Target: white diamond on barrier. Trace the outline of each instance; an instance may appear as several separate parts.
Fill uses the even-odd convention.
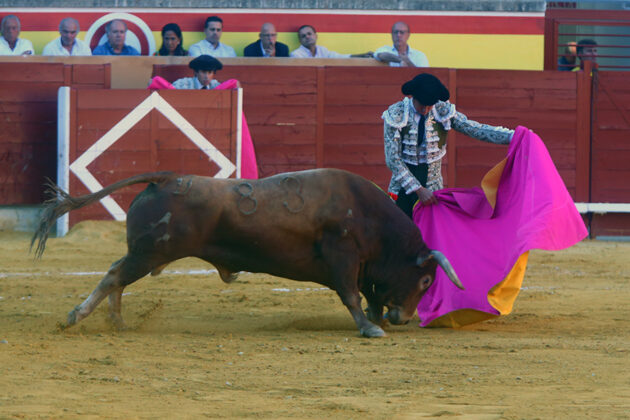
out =
[[[236,166],[224,155],[175,109],[155,91],[143,101],[98,140],[68,167],[82,181],[91,193],[101,190],[103,187],[86,167],[97,159],[100,155],[117,141],[151,111],[155,109],[161,113],[187,136],[186,137],[213,161],[217,164],[220,170],[214,177],[221,178],[227,178],[236,170]],[[122,221],[126,219],[126,213],[110,195],[100,200],[103,205],[115,220]]]

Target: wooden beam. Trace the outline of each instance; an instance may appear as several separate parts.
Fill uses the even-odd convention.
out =
[[[457,154],[457,133],[455,130],[451,129],[448,134],[447,155],[448,164],[447,171],[447,187],[454,188],[457,184],[456,174],[457,164],[456,160]],[[449,75],[448,86],[450,94],[450,99],[451,103],[456,104],[457,100],[457,69],[449,69]]]
[[[585,71],[576,72],[577,83],[576,110],[576,162],[575,175],[576,201],[585,202],[590,202],[591,164],[591,143],[592,93],[592,79],[590,61],[585,61]]]
[[[557,64],[557,48],[558,38],[557,34],[558,28],[558,24],[556,20],[545,16],[545,23],[544,46],[544,70],[556,70]]]
[[[325,85],[326,81],[325,72],[325,67],[317,67],[317,101],[316,124],[316,167],[319,168],[323,167],[324,163],[324,129],[325,107]]]

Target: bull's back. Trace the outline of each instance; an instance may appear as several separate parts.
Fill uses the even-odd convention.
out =
[[[397,210],[387,195],[366,179],[342,170],[320,169],[280,174],[259,180],[219,179],[195,176],[184,176],[160,185],[150,185],[135,200],[128,214],[128,243],[146,247],[153,243],[158,244],[161,252],[172,253],[178,257],[193,255],[202,257],[211,254],[216,258],[251,264],[281,264],[311,270],[321,256],[320,242],[324,235],[339,235],[340,240],[353,240],[357,245],[357,252],[367,253],[376,252],[385,231],[389,228],[392,209]],[[242,266],[238,269],[253,271],[269,271],[254,267]]]

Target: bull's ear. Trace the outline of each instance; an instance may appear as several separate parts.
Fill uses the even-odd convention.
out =
[[[423,292],[427,290],[432,284],[435,277],[429,274],[424,274],[419,280],[418,286],[420,291]]]

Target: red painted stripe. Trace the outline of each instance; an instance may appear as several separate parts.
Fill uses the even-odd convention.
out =
[[[320,14],[226,13],[221,14],[226,32],[258,32],[264,22],[273,22],[278,32],[295,32],[302,24],[312,24],[318,32],[381,33],[389,33],[393,23],[402,20],[409,24],[413,33],[485,34],[513,34],[542,35],[544,31],[544,18],[540,16],[503,16],[455,15],[378,15],[358,14],[354,15]],[[70,15],[80,21],[81,31],[86,31],[95,20],[108,13],[93,12],[63,13],[26,12],[18,14],[24,31],[57,31],[59,20]],[[159,31],[164,24],[171,22],[178,23],[183,31],[202,31],[206,15],[195,13],[132,13],[138,17],[143,19],[152,30]]]

